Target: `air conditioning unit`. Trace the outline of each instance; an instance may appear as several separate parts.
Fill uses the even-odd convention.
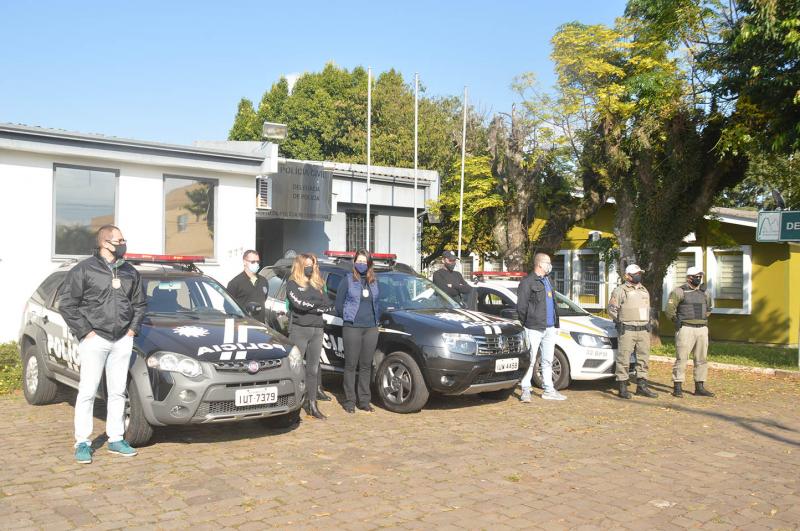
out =
[[[268,210],[272,209],[272,179],[269,177],[257,177],[257,209],[264,209]]]

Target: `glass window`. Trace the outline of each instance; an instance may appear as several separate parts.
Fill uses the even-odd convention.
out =
[[[552,264],[552,270],[550,274],[550,278],[553,282],[553,288],[557,291],[564,293],[567,293],[565,282],[565,256],[556,254],[552,256],[551,260]]]
[[[464,255],[466,256],[462,256],[462,263],[461,261],[462,269],[462,274],[464,278],[468,280],[472,277],[473,269],[473,257],[469,255]]]
[[[595,254],[580,254],[578,257],[578,268],[573,279],[574,287],[578,295],[578,302],[585,304],[596,304],[600,303],[600,270],[599,255]]]
[[[555,299],[558,310],[559,316],[580,316],[589,315],[589,313],[560,293],[555,293]]]
[[[54,169],[54,255],[91,255],[96,247],[95,233],[102,225],[115,223],[116,180],[117,171],[62,166],[56,165]]]
[[[348,251],[358,251],[356,250],[367,248],[365,239],[366,229],[366,214],[352,213],[346,213],[346,246]],[[368,249],[373,250],[375,242],[375,215],[370,215],[370,241]]]
[[[66,273],[59,272],[51,275],[38,287],[31,299],[35,302],[42,305],[49,304],[57,287],[62,283]]]
[[[344,277],[339,274],[331,273],[327,275],[325,286],[328,293],[330,297],[335,297],[337,293],[339,285]]]
[[[695,253],[680,253],[677,257],[674,263],[674,269],[673,286],[682,286],[686,281],[686,272],[689,267],[695,266]]]
[[[147,314],[175,314],[175,313],[225,315],[244,317],[243,313],[233,299],[222,286],[209,278],[197,277],[174,279],[146,279],[145,284],[145,291],[147,295]]]
[[[165,253],[172,255],[188,255],[214,257],[215,205],[215,182],[207,180],[180,177],[164,176],[164,187]]]
[[[379,290],[379,303],[382,309],[388,310],[395,309],[409,310],[428,309],[447,309],[460,308],[460,306],[447,295],[427,279],[404,273],[392,272],[378,274]]]
[[[715,251],[717,264],[716,285],[716,299],[743,300],[743,253],[739,251]]]

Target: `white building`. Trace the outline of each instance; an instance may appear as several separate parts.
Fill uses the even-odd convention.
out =
[[[25,302],[48,273],[67,260],[89,255],[94,244],[93,232],[104,223],[118,224],[128,242],[128,253],[139,253],[205,256],[203,270],[225,284],[240,271],[242,252],[253,247],[261,252],[263,264],[271,263],[289,249],[319,253],[325,250],[352,250],[365,244],[366,165],[279,160],[279,172],[258,180],[267,151],[258,143],[199,143],[195,146],[183,146],[0,123],[0,285],[4,299],[0,306],[0,342],[16,339]],[[413,170],[373,166],[371,193],[371,251],[397,253],[399,262],[414,262]],[[438,197],[438,173],[420,170],[417,206],[421,212],[427,201]]]

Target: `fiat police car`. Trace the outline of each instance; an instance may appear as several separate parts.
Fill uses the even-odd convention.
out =
[[[447,395],[480,394],[486,398],[503,399],[510,395],[529,366],[529,348],[522,326],[501,317],[464,309],[428,280],[418,275],[409,266],[394,262],[395,255],[373,254],[379,289],[379,340],[373,363],[373,383],[377,396],[387,410],[399,413],[417,412],[426,404],[431,393]],[[286,295],[286,281],[292,265],[292,259],[281,259],[275,265],[260,270],[270,286],[265,312],[268,325],[286,334],[288,326]],[[341,317],[324,314],[325,326],[320,368],[326,373],[343,373],[344,355]],[[352,252],[325,251],[326,258],[320,259],[319,266],[328,295],[333,300],[341,280],[352,270]]]
[[[557,291],[555,297],[559,315],[560,325],[556,339],[552,370],[555,389],[563,389],[568,387],[572,380],[595,380],[613,377],[618,336],[613,321],[593,315]],[[478,272],[473,273],[474,280],[470,282],[477,290],[477,309],[482,312],[516,320],[517,288],[520,280],[526,274],[515,272]],[[540,357],[537,355],[533,377],[534,384],[541,387]]]
[[[157,426],[263,419],[270,427],[288,427],[297,422],[304,393],[303,357],[287,338],[248,316],[218,282],[202,273],[194,264],[202,261],[202,257],[175,257],[152,255],[126,255],[140,273],[147,296],[146,314],[139,334],[134,338],[133,357],[129,373],[125,439],[135,446],[147,442]],[[23,390],[28,403],[38,405],[53,401],[59,384],[77,389],[80,375],[78,342],[59,313],[59,303],[63,280],[75,261],[56,270],[43,281],[26,305],[19,341],[23,366]],[[246,311],[253,315],[261,309],[256,303],[250,303]],[[104,398],[102,384],[97,397]]]

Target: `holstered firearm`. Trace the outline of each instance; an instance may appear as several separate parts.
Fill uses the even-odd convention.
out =
[[[616,329],[618,333],[619,338],[620,337],[624,334],[625,330],[625,328],[622,322],[618,320],[617,320],[615,321],[614,321]]]
[[[676,316],[674,323],[675,327],[675,332],[677,333],[680,329],[682,326],[682,321]]]

